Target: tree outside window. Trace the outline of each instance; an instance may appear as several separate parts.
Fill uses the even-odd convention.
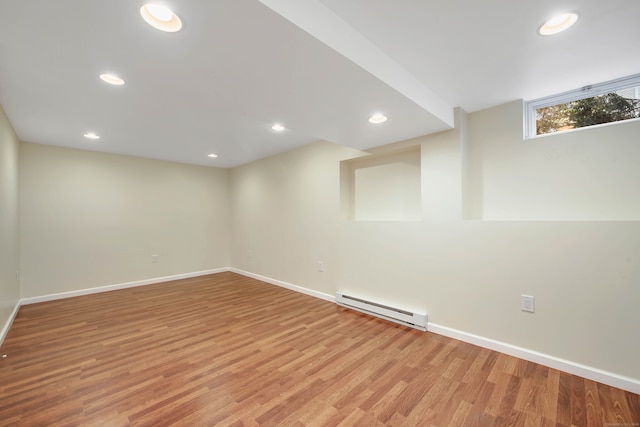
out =
[[[640,100],[638,94],[640,87],[636,87],[614,92],[608,93],[569,102],[536,109],[536,134],[538,135],[601,124],[621,121],[640,117]]]

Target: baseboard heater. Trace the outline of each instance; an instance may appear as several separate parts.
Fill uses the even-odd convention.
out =
[[[377,303],[345,294],[337,291],[335,300],[338,305],[391,321],[421,330],[426,332],[427,328],[427,315],[411,312]]]

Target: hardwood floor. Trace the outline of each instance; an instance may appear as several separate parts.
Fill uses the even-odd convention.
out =
[[[509,356],[430,333],[421,332],[345,309],[337,305],[231,273],[220,274],[24,306],[20,310],[0,352],[8,356],[0,360],[0,426],[154,426],[173,425],[198,426],[303,426],[503,426],[640,426],[640,396]]]

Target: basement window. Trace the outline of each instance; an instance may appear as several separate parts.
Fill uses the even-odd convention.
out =
[[[531,101],[525,102],[525,138],[531,138],[536,136],[555,133],[602,124],[640,118],[640,74],[585,87],[579,89]]]

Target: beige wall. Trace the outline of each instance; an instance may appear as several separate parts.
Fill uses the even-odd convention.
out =
[[[640,222],[588,222],[458,221],[390,222],[346,222],[342,224],[339,243],[342,275],[336,285],[347,293],[363,296],[392,305],[428,313],[430,322],[634,378],[640,379],[640,368],[637,357],[640,352],[640,342],[632,338],[638,335],[637,309],[640,298]],[[520,311],[520,294],[534,295],[536,302],[536,312],[531,314]]]
[[[640,168],[637,163],[640,158],[640,120],[630,121],[588,128],[523,141],[522,101],[516,101],[493,108],[469,114],[469,136],[474,166],[471,177],[475,192],[482,194],[482,200],[476,199],[474,209],[477,218],[507,220],[519,219],[532,220],[640,220],[640,199],[637,195],[640,181]]]
[[[417,139],[421,143],[422,159],[422,215],[425,220],[436,220],[461,219],[466,215],[463,211],[464,199],[463,163],[461,160],[463,155],[464,145],[463,125],[466,126],[467,115],[462,109],[458,108],[454,111],[456,128],[430,136]]]
[[[547,159],[553,140],[523,142],[511,121],[522,122],[520,102],[469,115],[467,128],[413,140],[422,147],[422,197],[432,197],[422,205],[428,215],[421,221],[361,221],[339,220],[340,179],[338,161],[362,155],[336,145],[320,143],[233,169],[231,175],[233,224],[232,247],[232,267],[330,294],[341,290],[397,306],[428,313],[431,323],[488,338],[640,380],[640,341],[629,338],[637,336],[637,305],[640,300],[640,221],[603,221],[598,207],[606,197],[611,205],[605,218],[636,218],[635,206],[626,199],[637,198],[633,185],[623,180],[634,178],[639,154],[628,144],[638,123],[580,131],[558,141],[587,152],[553,158],[552,168]],[[477,221],[456,220],[465,203],[471,204],[468,211],[498,217],[505,220]],[[520,294],[533,295],[536,299],[536,314],[520,311]],[[583,170],[582,178],[600,182],[588,204],[589,188],[567,171]],[[522,207],[514,192],[514,182],[526,187],[527,205]],[[600,168],[581,168],[574,162],[593,162],[598,154],[604,157]],[[581,203],[571,203],[554,193],[560,191],[575,194]],[[623,160],[620,154],[604,154],[613,147],[622,149],[636,161]],[[440,180],[451,190],[428,192]],[[554,185],[537,177],[544,172],[554,176]],[[325,262],[325,273],[316,272],[316,261]],[[451,192],[466,200],[464,204],[452,201]],[[593,220],[569,221],[570,217],[583,217]],[[577,144],[581,134],[587,145]],[[533,174],[527,181],[525,172]]]
[[[378,155],[370,155],[343,162],[342,170],[347,176],[341,178],[346,178],[349,182],[348,195],[349,205],[344,207],[350,213],[347,219],[364,220],[418,220],[422,218],[421,207],[421,160],[419,147],[415,147],[410,150],[404,150],[398,153]]]
[[[638,121],[522,141],[521,101],[466,115],[459,111],[456,129],[398,144],[420,146],[422,221],[344,221],[340,161],[362,156],[362,152],[323,141],[228,171],[29,144],[20,144],[20,244],[23,298],[229,266],[327,294],[342,290],[429,314],[430,322],[634,378],[640,379],[640,341],[628,338],[637,336],[637,306],[640,294],[640,202],[637,196],[639,145],[634,144],[640,125]],[[520,311],[520,294],[536,297],[536,314]],[[16,286],[3,286],[1,301],[16,302]],[[4,185],[1,193],[15,196],[15,184]],[[151,264],[152,253],[161,256],[159,264]],[[317,271],[317,261],[324,262],[324,272]],[[9,164],[15,167],[15,148]],[[484,219],[464,222],[461,217]]]
[[[339,276],[340,261],[338,243],[340,219],[340,161],[358,155],[359,151],[326,142],[318,142],[308,146],[232,169],[231,173],[232,249],[232,267],[329,294],[334,294]],[[317,261],[324,262],[324,272],[317,272]]]
[[[228,170],[180,164],[63,148],[23,143],[20,150],[21,266],[21,297],[31,297],[136,281],[225,267],[229,265],[229,200]],[[151,263],[151,254],[159,255],[159,263]]]
[[[19,268],[19,239],[18,196],[18,140],[1,106],[0,107],[0,332],[9,319],[19,300],[19,284],[15,273]]]

